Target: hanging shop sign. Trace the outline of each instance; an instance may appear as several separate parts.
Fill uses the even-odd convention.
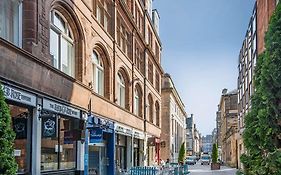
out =
[[[57,135],[57,119],[56,117],[50,116],[51,117],[46,117],[42,118],[42,137],[45,138],[55,138]]]
[[[16,139],[26,139],[27,137],[27,118],[22,117],[20,118],[13,118],[13,129],[16,135]]]
[[[36,96],[30,93],[20,90],[16,88],[5,85],[2,85],[2,89],[4,93],[5,98],[9,100],[15,101],[21,103],[35,107],[36,107]]]
[[[90,130],[90,143],[102,143],[103,139],[103,129],[98,127],[96,128],[94,128]]]
[[[54,112],[56,113],[65,115],[73,117],[80,119],[80,110],[74,108],[69,106],[52,101],[47,99],[43,99],[43,109]]]

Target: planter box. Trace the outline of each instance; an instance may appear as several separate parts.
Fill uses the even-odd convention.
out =
[[[211,170],[219,170],[220,168],[220,163],[211,163]]]

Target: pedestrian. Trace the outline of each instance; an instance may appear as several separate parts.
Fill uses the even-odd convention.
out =
[[[169,157],[166,161],[166,164],[169,164]]]

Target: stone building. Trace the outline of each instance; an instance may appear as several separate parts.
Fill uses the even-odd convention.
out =
[[[239,73],[237,87],[238,85],[238,126],[239,130],[238,139],[238,167],[242,169],[242,165],[240,160],[240,156],[245,153],[245,150],[242,137],[244,129],[244,119],[246,114],[250,111],[251,107],[251,97],[254,92],[254,72],[259,53],[260,54],[265,50],[264,41],[265,33],[268,27],[270,18],[275,9],[276,5],[277,5],[278,1],[274,0],[257,0],[251,16],[247,31],[246,30],[245,38],[242,45],[239,55],[239,59],[238,70]]]
[[[186,149],[187,155],[194,155],[194,150],[193,152],[194,144],[194,125],[193,114],[191,114],[191,116],[186,118]]]
[[[219,123],[218,129],[220,134],[219,135],[220,138],[218,138],[219,142],[219,147],[221,148],[222,152],[222,161],[229,165],[233,167],[237,167],[238,156],[237,155],[237,137],[238,125],[237,104],[237,90],[235,90],[228,92],[226,88],[222,92],[222,94],[219,105],[218,110],[218,117],[220,122]]]
[[[65,0],[0,0],[0,81],[10,108],[13,121],[13,127],[16,133],[15,148],[15,154],[18,165],[18,173],[33,174],[76,174],[80,173],[115,174],[132,166],[151,165],[159,161],[159,141],[161,129],[161,79],[163,72],[160,64],[161,60],[161,43],[158,32],[159,28],[159,16],[156,10],[152,10],[152,0],[83,0],[79,1]]]
[[[162,113],[161,120],[162,118],[161,139],[162,145],[161,150],[161,154],[160,156],[163,161],[168,159],[172,162],[178,162],[178,156],[181,144],[186,142],[185,137],[185,122],[186,116],[185,107],[183,103],[169,74],[164,74],[164,76],[162,79],[162,89],[161,93],[162,101]]]

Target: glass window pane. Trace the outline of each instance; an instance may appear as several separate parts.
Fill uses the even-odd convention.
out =
[[[96,71],[98,71],[97,74],[98,74],[97,81],[97,90],[98,94],[103,95],[103,90],[104,78],[103,71],[99,69]]]
[[[60,169],[71,169],[75,168],[76,156],[76,142],[74,136],[75,128],[75,124],[74,120],[76,119],[72,119],[60,118],[60,148],[63,150],[60,150]]]
[[[27,108],[24,108],[12,105],[9,105],[10,112],[12,119],[12,125],[13,129],[16,134],[16,137],[14,143],[14,153],[16,161],[18,165],[18,173],[27,173],[28,171],[29,165],[30,151],[28,145],[30,145],[30,138],[28,134],[28,132],[30,129],[30,123],[29,112]]]
[[[19,46],[19,12],[20,2],[18,1],[9,1],[7,0],[3,1],[4,0],[0,1],[0,37],[1,37],[13,43],[18,46]]]
[[[54,14],[54,21],[53,21],[55,26],[60,29],[63,33],[66,33],[66,24],[64,20],[63,20],[59,14],[55,13]]]
[[[52,57],[52,64],[55,68],[59,68],[59,59],[58,61],[59,57],[59,35],[51,29],[50,32],[50,53]]]
[[[73,47],[71,43],[67,41],[63,36],[61,39],[61,70],[65,73],[71,76],[74,76],[74,60]]]
[[[42,171],[46,171],[57,170],[58,168],[58,158],[59,146],[57,134],[57,119],[54,117],[51,116],[42,118],[42,126],[41,145],[41,169]]]

